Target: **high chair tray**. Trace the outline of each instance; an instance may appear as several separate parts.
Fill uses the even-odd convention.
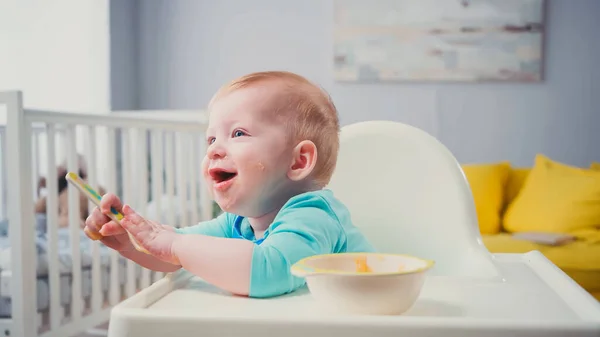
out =
[[[535,251],[524,254],[496,254],[496,261],[503,280],[474,280],[452,277],[430,276],[426,280],[419,299],[409,311],[399,316],[370,316],[348,315],[325,311],[315,304],[308,290],[302,289],[285,296],[269,299],[253,299],[229,295],[184,272],[172,274],[112,308],[108,337],[220,336],[277,336],[296,337],[343,336],[348,337],[373,335],[380,336],[545,336],[600,336],[600,304],[540,253]]]

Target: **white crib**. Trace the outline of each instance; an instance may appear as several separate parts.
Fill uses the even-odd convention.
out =
[[[88,330],[108,320],[111,307],[164,276],[139,267],[97,242],[93,242],[83,235],[78,211],[79,201],[76,190],[69,186],[69,226],[58,229],[58,190],[57,173],[57,158],[65,157],[69,171],[77,171],[78,152],[86,159],[88,180],[92,186],[100,186],[119,195],[141,213],[170,224],[185,226],[213,216],[213,204],[206,195],[198,177],[204,141],[205,117],[201,112],[119,113],[87,114],[32,110],[23,108],[21,92],[0,92],[0,116],[5,110],[6,120],[0,123],[1,160],[0,201],[0,217],[8,232],[0,235],[0,334],[7,336],[72,336]],[[42,176],[46,177],[47,214],[34,214],[34,200],[40,196],[36,181]]]

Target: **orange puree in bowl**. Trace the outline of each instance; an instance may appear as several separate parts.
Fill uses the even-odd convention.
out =
[[[373,272],[367,264],[367,258],[364,256],[363,256],[355,259],[356,267],[356,272],[363,273],[364,273]]]

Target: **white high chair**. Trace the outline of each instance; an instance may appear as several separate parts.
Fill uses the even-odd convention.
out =
[[[360,123],[344,127],[341,134],[341,148],[337,168],[329,187],[350,208],[355,222],[380,251],[405,253],[435,260],[437,265],[430,272],[418,300],[410,311],[401,316],[353,316],[323,312],[313,303],[309,292],[305,289],[286,296],[270,299],[253,299],[231,296],[184,272],[173,273],[113,308],[108,337],[200,336],[269,336],[310,337],[340,335],[351,337],[372,334],[379,336],[567,336],[600,336],[600,304],[537,251],[524,254],[490,254],[481,242],[473,200],[465,178],[456,160],[442,144],[421,130],[400,123],[376,121]]]
[[[328,187],[349,207],[354,222],[379,250],[389,253],[406,253],[437,261],[432,273],[438,275],[468,276],[473,278],[498,279],[500,275],[492,256],[483,245],[479,234],[477,217],[471,192],[460,166],[450,152],[437,140],[419,129],[395,122],[372,121],[349,125],[343,129],[337,168]]]

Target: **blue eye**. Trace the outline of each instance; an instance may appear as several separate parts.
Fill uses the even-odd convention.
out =
[[[233,136],[236,137],[240,137],[246,135],[246,133],[244,133],[244,132],[240,130],[235,130]]]
[[[215,143],[213,142],[217,139],[215,137],[211,137],[208,139],[208,143],[209,145],[213,143]]]

